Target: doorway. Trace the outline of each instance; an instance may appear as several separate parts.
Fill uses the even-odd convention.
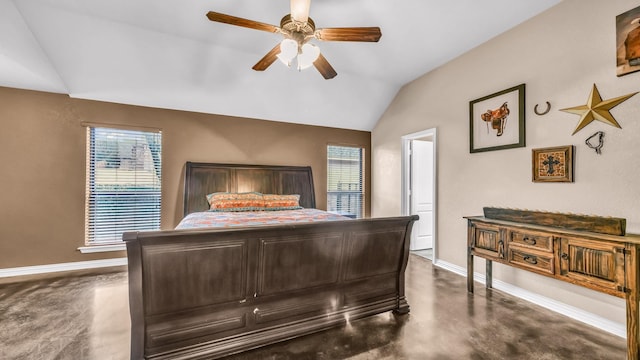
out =
[[[403,215],[416,214],[421,218],[414,224],[411,236],[410,250],[414,253],[427,258],[435,262],[437,241],[435,228],[436,222],[436,128],[402,136],[402,207]]]

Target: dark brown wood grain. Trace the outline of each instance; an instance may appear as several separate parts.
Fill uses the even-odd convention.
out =
[[[337,73],[327,60],[322,54],[319,54],[319,57],[315,60],[313,64],[314,66],[326,80],[331,79],[338,75],[337,74]]]
[[[399,217],[276,225],[125,233],[130,281],[131,359],[213,359],[344,324],[352,320],[391,310],[401,314],[409,311],[404,288],[404,275],[408,260],[411,229],[418,216]],[[185,214],[208,209],[205,195],[214,192],[243,192],[252,191],[281,194],[300,194],[300,204],[305,207],[316,207],[311,167],[194,163],[188,162],[185,169]]]
[[[343,27],[341,28],[324,28],[318,30],[318,36],[319,40],[328,41],[346,41],[369,42],[378,42],[382,35],[379,27]]]
[[[206,211],[209,207],[205,195],[215,192],[259,192],[267,194],[300,194],[300,205],[305,208],[316,208],[312,171],[310,166],[283,166],[203,163],[187,162],[185,169],[184,198],[184,216],[193,212]]]
[[[485,217],[493,219],[555,227],[560,228],[624,236],[626,231],[626,219],[620,218],[558,213],[545,212],[503,208],[483,207]]]
[[[251,68],[254,70],[259,71],[263,71],[267,69],[277,58],[277,55],[281,53],[280,43],[279,43],[273,48],[262,58]]]
[[[254,29],[269,32],[274,32],[278,31],[278,27],[273,25],[260,22],[243,18],[233,16],[225,14],[209,11],[207,14],[207,18],[212,21]]]
[[[128,253],[128,265],[130,276],[132,343],[131,359],[212,359],[343,324],[348,321],[391,310],[406,314],[409,309],[404,293],[404,273],[409,252],[409,242],[412,225],[418,216],[353,220],[257,227],[124,233]]]

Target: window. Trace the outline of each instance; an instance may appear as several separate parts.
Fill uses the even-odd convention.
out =
[[[328,176],[327,183],[328,187],[327,198],[327,211],[334,212],[346,216],[354,218],[362,218],[364,213],[363,180],[364,149],[356,147],[334,146],[329,145],[327,149],[328,164],[327,169]]]
[[[104,245],[122,242],[122,233],[126,231],[160,230],[161,184],[161,132],[134,131],[109,128],[87,127],[87,171],[85,235],[87,245]]]

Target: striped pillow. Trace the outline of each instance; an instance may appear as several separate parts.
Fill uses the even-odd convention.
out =
[[[287,210],[295,210],[304,208],[299,205],[299,201],[300,195],[296,194],[287,195],[263,194],[264,206],[264,210],[268,211]]]
[[[264,209],[264,201],[261,193],[255,192],[238,193],[218,192],[207,195],[207,200],[210,206],[210,211],[220,212],[258,211]]]

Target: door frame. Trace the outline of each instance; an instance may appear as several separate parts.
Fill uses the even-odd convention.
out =
[[[411,168],[410,147],[411,141],[418,140],[428,137],[432,138],[433,146],[433,159],[432,163],[433,169],[433,209],[432,213],[433,239],[433,264],[437,263],[437,246],[438,242],[437,231],[437,155],[437,128],[432,128],[421,131],[405,135],[401,137],[402,144],[401,159],[401,205],[402,215],[410,215],[410,208],[411,204],[410,197]]]

